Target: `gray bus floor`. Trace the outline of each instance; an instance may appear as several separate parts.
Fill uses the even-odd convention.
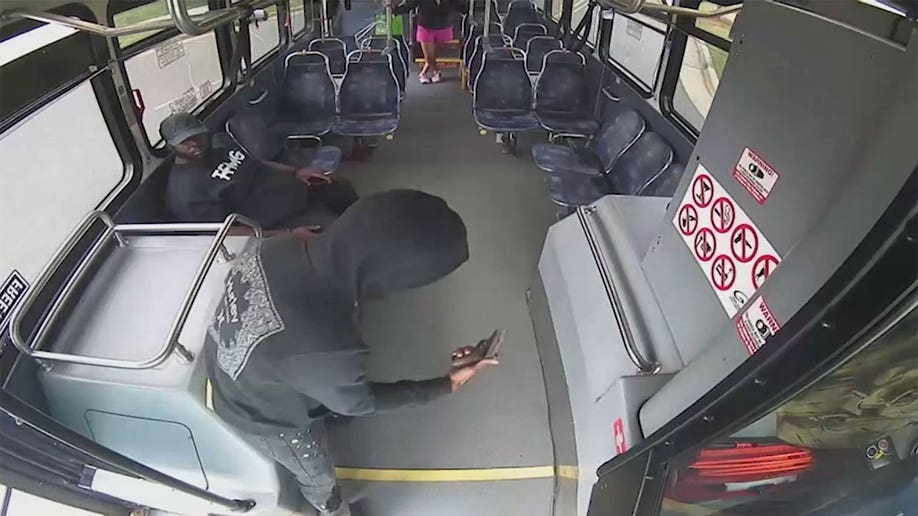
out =
[[[471,111],[471,95],[459,91],[454,70],[438,85],[420,86],[412,72],[408,94],[403,104],[400,127],[393,141],[382,141],[370,161],[342,166],[341,176],[350,179],[362,195],[393,188],[415,188],[441,196],[463,217],[468,229],[471,259],[451,275],[433,285],[363,305],[363,335],[370,348],[370,377],[377,381],[430,378],[446,373],[451,348],[473,344],[499,326],[508,329],[499,367],[483,371],[459,392],[427,406],[386,415],[335,422],[329,426],[338,467],[386,469],[436,469],[511,468],[553,465],[544,384],[524,294],[536,269],[545,232],[554,219],[554,209],[546,195],[540,171],[533,165],[526,142],[520,142],[520,157],[502,155],[493,135],[479,136]],[[345,490],[363,499],[355,505],[369,515],[410,514],[473,514],[534,515],[551,513],[551,478],[441,484],[345,481]]]

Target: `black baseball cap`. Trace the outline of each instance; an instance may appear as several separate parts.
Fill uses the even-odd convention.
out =
[[[174,113],[166,118],[161,122],[159,130],[162,137],[167,143],[173,146],[177,146],[189,138],[203,134],[208,134],[209,130],[193,115],[189,113]]]

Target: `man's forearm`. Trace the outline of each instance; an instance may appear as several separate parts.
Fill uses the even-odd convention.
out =
[[[420,381],[411,381],[407,380],[391,383],[369,383],[370,389],[374,397],[375,413],[386,412],[423,405],[452,392],[451,382],[447,376],[438,378]]]
[[[289,173],[294,173],[298,170],[295,167],[282,163],[267,160],[262,162],[264,166],[272,170],[280,172]]]

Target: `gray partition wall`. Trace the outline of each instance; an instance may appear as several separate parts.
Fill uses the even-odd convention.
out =
[[[785,322],[820,288],[866,234],[902,186],[918,162],[918,120],[916,103],[918,59],[914,26],[907,46],[797,8],[768,1],[747,2],[733,29],[734,44],[719,89],[680,186],[667,213],[667,220],[675,218],[696,166],[703,165],[769,241],[783,260],[758,290],[779,325]],[[674,224],[669,223],[641,262],[687,366],[642,409],[643,431],[649,434],[680,412],[749,356],[737,332],[735,317],[728,317]],[[748,146],[779,174],[768,197],[761,203],[733,176],[737,161]]]

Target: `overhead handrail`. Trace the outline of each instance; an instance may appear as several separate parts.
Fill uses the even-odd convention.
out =
[[[624,13],[631,14],[637,13],[641,11],[655,11],[662,12],[673,15],[690,17],[695,18],[710,18],[722,16],[741,10],[744,5],[741,3],[729,6],[721,6],[712,10],[708,11],[683,7],[666,5],[661,3],[652,3],[645,0],[598,0],[606,8],[611,8]]]
[[[5,20],[26,19],[54,25],[62,26],[89,33],[106,37],[118,37],[175,27],[185,34],[194,35],[201,35],[215,28],[238,20],[252,14],[254,10],[273,4],[274,0],[257,0],[244,4],[240,4],[227,8],[218,9],[195,15],[189,14],[185,0],[168,0],[167,4],[170,14],[170,19],[146,21],[120,27],[112,27],[67,16],[31,9],[23,9],[6,12],[1,16]],[[265,11],[256,12],[255,17],[260,20],[268,18]]]
[[[261,227],[254,221],[238,214],[231,214],[221,223],[135,224],[116,224],[107,213],[97,210],[89,213],[68,237],[45,267],[22,301],[14,310],[10,318],[10,340],[19,352],[46,365],[50,362],[59,362],[125,369],[148,369],[160,365],[174,353],[185,362],[190,362],[195,357],[177,341],[206,276],[219,253],[228,259],[232,258],[223,244],[231,228],[238,223],[251,227],[257,239],[262,237]],[[62,311],[63,307],[74,292],[77,285],[96,260],[102,255],[102,251],[113,238],[119,246],[128,246],[125,235],[159,233],[174,234],[215,232],[216,234],[174,319],[168,336],[161,349],[153,357],[137,361],[86,356],[40,350],[41,346],[49,330]],[[34,334],[31,344],[22,335],[23,320],[54,274],[94,225],[101,221],[105,226],[105,230],[93,243],[89,250],[56,297]]]
[[[576,211],[577,217],[583,230],[594,261],[597,266],[602,283],[611,305],[613,315],[625,345],[625,350],[629,358],[641,374],[656,374],[663,368],[659,362],[646,359],[636,345],[630,325],[622,309],[621,300],[612,280],[611,275],[588,218],[595,210],[595,206],[579,206]]]

